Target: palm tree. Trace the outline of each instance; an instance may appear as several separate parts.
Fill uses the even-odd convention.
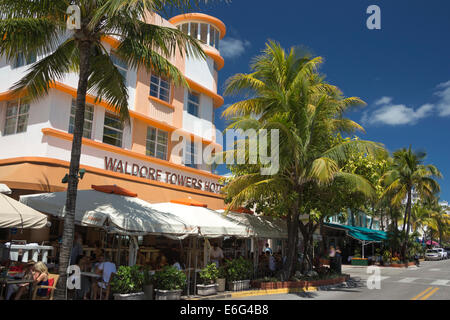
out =
[[[317,67],[323,62],[321,57],[312,58],[293,48],[287,52],[277,43],[270,40],[262,54],[255,58],[251,65],[252,73],[235,75],[227,81],[225,94],[247,94],[246,99],[229,106],[222,114],[231,120],[230,128],[246,130],[252,128],[259,132],[263,130],[279,130],[279,143],[269,140],[279,148],[279,170],[272,175],[261,175],[260,166],[248,166],[249,170],[231,181],[224,190],[231,200],[231,207],[242,205],[251,201],[260,201],[268,205],[274,204],[274,211],[286,215],[288,231],[288,251],[285,272],[287,277],[293,276],[298,250],[298,230],[302,232],[305,251],[309,259],[313,232],[317,226],[312,215],[304,222],[300,221],[300,212],[308,212],[308,195],[312,194],[310,190],[318,186],[324,187],[336,180],[346,181],[350,188],[362,190],[367,194],[373,194],[373,189],[368,181],[356,175],[340,171],[340,167],[347,157],[350,150],[357,150],[373,154],[377,151],[384,150],[380,145],[372,142],[357,140],[347,141],[333,146],[332,141],[336,133],[341,132],[350,133],[356,130],[363,130],[360,125],[343,117],[343,113],[351,106],[364,104],[359,98],[344,98],[337,87],[327,84],[317,72]]]
[[[66,275],[74,233],[74,217],[78,183],[86,94],[89,90],[96,95],[98,101],[104,100],[121,116],[122,120],[128,120],[128,94],[124,78],[114,64],[109,54],[101,42],[104,37],[114,37],[118,44],[115,53],[132,68],[140,68],[166,75],[178,85],[187,85],[183,75],[167,60],[178,52],[204,58],[204,54],[198,42],[176,29],[154,25],[145,22],[146,15],[153,12],[160,12],[168,7],[183,9],[199,2],[186,0],[94,0],[90,1],[46,0],[0,0],[1,19],[0,24],[0,54],[10,60],[20,53],[26,55],[45,56],[30,67],[26,75],[11,88],[18,95],[26,94],[29,100],[35,100],[48,93],[54,81],[61,80],[68,72],[76,72],[79,76],[76,101],[76,107],[67,194],[66,210],[62,245],[59,263],[59,272],[61,279],[58,283],[57,295],[62,298],[64,293]],[[81,28],[73,30],[66,29],[66,11],[69,5],[78,5],[81,13]]]
[[[440,186],[435,179],[443,177],[438,169],[432,165],[422,165],[426,156],[426,152],[414,152],[413,152],[410,146],[409,149],[404,148],[393,153],[393,164],[391,169],[384,175],[383,180],[386,187],[385,193],[393,194],[391,205],[400,205],[406,199],[405,211],[403,221],[403,239],[402,253],[404,260],[406,260],[407,242],[411,224],[410,223],[413,193],[415,191],[423,201],[431,201],[440,190]]]

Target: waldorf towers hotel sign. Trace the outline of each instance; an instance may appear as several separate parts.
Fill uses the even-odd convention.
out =
[[[133,162],[129,162],[123,160],[105,156],[105,169],[114,172],[161,182],[173,185],[186,187],[213,193],[219,193],[223,186],[216,181],[212,180],[200,175],[191,175],[183,170],[170,169],[166,167],[152,164],[151,165]]]

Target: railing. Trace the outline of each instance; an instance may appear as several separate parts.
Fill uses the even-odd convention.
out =
[[[30,244],[12,244],[10,250],[9,257],[11,261],[19,261],[19,256],[22,255],[21,262],[28,262],[30,259],[36,262],[41,261],[47,264],[48,256],[48,252],[55,249],[51,246],[46,246]],[[9,250],[9,245],[5,243],[3,250]]]

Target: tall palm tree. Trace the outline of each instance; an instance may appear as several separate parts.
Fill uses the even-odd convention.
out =
[[[403,238],[402,255],[406,261],[407,241],[410,229],[410,221],[413,196],[413,192],[416,192],[419,197],[424,201],[431,201],[440,190],[440,186],[435,179],[443,177],[438,169],[432,165],[424,165],[423,163],[426,156],[426,152],[413,152],[410,146],[409,149],[404,148],[393,153],[393,164],[391,170],[388,171],[383,178],[386,188],[385,193],[391,193],[393,196],[391,201],[392,205],[399,205],[406,199],[405,209],[403,223]]]
[[[232,121],[228,129],[233,129],[279,130],[279,171],[271,175],[262,175],[259,166],[249,166],[249,171],[233,179],[224,190],[232,200],[230,207],[238,206],[257,199],[268,203],[276,203],[276,211],[281,212],[286,216],[288,231],[288,251],[285,271],[287,278],[293,275],[297,259],[299,228],[303,236],[305,252],[309,255],[312,242],[312,233],[317,227],[311,214],[305,223],[300,220],[300,213],[306,211],[309,191],[316,186],[324,187],[336,180],[345,180],[351,188],[357,188],[371,195],[374,190],[368,181],[358,176],[340,171],[340,167],[347,157],[349,150],[355,150],[372,153],[384,149],[379,145],[369,141],[353,140],[332,146],[332,139],[337,132],[351,133],[356,130],[363,130],[360,125],[343,117],[343,113],[351,106],[364,104],[359,98],[344,98],[338,88],[324,82],[317,70],[323,59],[319,57],[312,58],[293,48],[287,53],[277,42],[269,41],[261,55],[255,58],[251,64],[252,74],[236,74],[227,81],[225,95],[246,94],[246,99],[229,106],[222,114]],[[276,140],[269,143],[276,144]]]
[[[187,85],[182,73],[167,60],[178,51],[182,54],[205,57],[197,41],[174,28],[162,27],[144,22],[146,15],[153,12],[157,13],[169,7],[181,9],[185,9],[198,2],[194,0],[47,0],[0,0],[1,19],[0,24],[0,54],[10,60],[22,52],[24,55],[45,56],[29,68],[26,75],[12,87],[16,95],[26,94],[29,100],[35,100],[48,93],[54,81],[61,80],[68,72],[76,72],[79,76],[77,91],[73,138],[69,173],[63,238],[59,264],[59,273],[62,279],[58,283],[57,295],[63,298],[66,284],[66,275],[74,233],[74,217],[79,177],[79,170],[85,109],[86,92],[90,91],[97,96],[98,101],[102,100],[109,104],[124,120],[128,120],[128,93],[124,78],[114,64],[102,41],[106,37],[114,37],[119,45],[114,52],[133,69],[144,68],[167,76],[178,85]],[[81,29],[70,30],[66,28],[66,11],[69,5],[78,5],[81,13]]]

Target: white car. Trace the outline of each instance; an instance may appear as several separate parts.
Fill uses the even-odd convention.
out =
[[[425,260],[441,260],[441,255],[437,249],[427,249],[425,255]]]
[[[435,248],[435,250],[437,250],[439,252],[441,259],[446,259],[448,258],[447,253],[443,248]]]

